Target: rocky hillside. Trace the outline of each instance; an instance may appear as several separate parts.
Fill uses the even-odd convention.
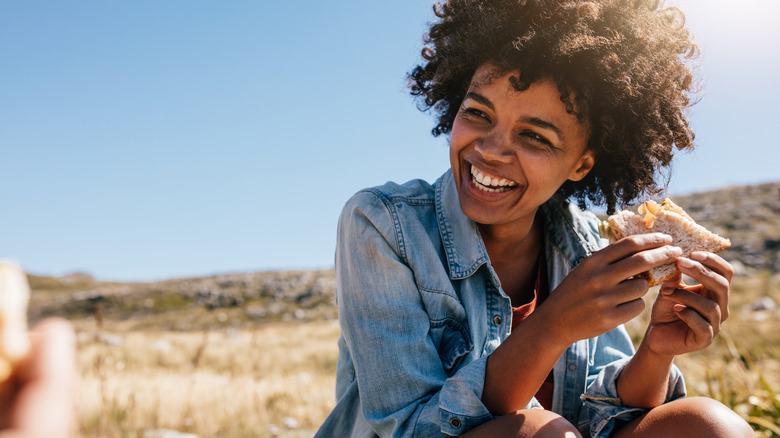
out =
[[[780,182],[756,185],[728,187],[724,189],[677,197],[672,200],[680,205],[698,222],[714,232],[731,240],[732,246],[720,254],[733,263],[737,272],[743,275],[749,275],[757,271],[766,270],[780,273]]]
[[[334,292],[335,280],[333,269],[311,271],[287,271],[225,274],[207,277],[172,279],[164,281],[144,283],[116,283],[96,281],[90,275],[81,273],[60,277],[28,276],[33,293],[30,304],[30,320],[35,321],[48,316],[62,316],[73,320],[94,319],[99,326],[106,324],[120,324],[126,329],[149,329],[190,330],[224,326],[235,327],[247,324],[297,320],[330,319],[336,317]]]
[[[242,273],[228,274],[196,278],[187,278],[145,283],[116,283],[97,281],[87,274],[73,274],[62,277],[29,276],[33,293],[30,318],[34,321],[46,316],[58,315],[77,320],[93,319],[98,324],[121,324],[128,329],[156,328],[178,330],[188,330],[219,326],[229,327],[278,321],[325,319],[336,317],[334,293],[335,283],[333,270]],[[731,187],[720,190],[676,197],[674,201],[685,208],[696,221],[732,241],[732,246],[721,254],[733,263],[738,275],[747,276],[763,271],[780,273],[780,182],[749,186]]]

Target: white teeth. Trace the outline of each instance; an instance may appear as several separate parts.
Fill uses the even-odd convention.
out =
[[[484,191],[491,193],[499,192],[508,190],[518,185],[515,182],[502,178],[496,176],[484,175],[481,170],[477,169],[474,165],[471,168],[471,174],[474,181],[478,183],[477,187]]]
[[[471,174],[477,182],[481,184],[484,182],[484,178],[480,172],[474,167],[472,167],[471,170]]]

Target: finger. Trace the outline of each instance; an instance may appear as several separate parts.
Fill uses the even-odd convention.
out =
[[[624,323],[638,316],[645,308],[646,304],[643,298],[649,289],[648,283],[646,279],[637,278],[623,281],[612,289],[612,293],[604,296],[603,299],[607,299],[611,302],[606,303],[606,307],[614,310],[609,312],[614,317],[612,321],[618,324]]]
[[[669,299],[678,305],[681,305],[700,315],[713,328],[716,334],[720,331],[720,326],[724,318],[722,316],[722,309],[716,301],[685,289],[675,289],[670,291],[666,290],[662,291],[663,296]]]
[[[33,380],[53,380],[57,382],[62,381],[61,376],[75,371],[75,337],[72,326],[65,320],[54,318],[50,318],[41,322],[30,332],[31,342],[31,352],[21,365],[18,376],[22,381]]]
[[[613,288],[613,293],[617,304],[626,303],[644,297],[647,293],[649,289],[649,284],[647,280],[643,278],[632,278],[623,281]]]
[[[681,273],[678,272],[675,276],[661,283],[660,288],[661,293],[666,290],[673,289],[683,288],[687,286],[682,280]]]
[[[683,322],[693,331],[697,346],[701,348],[705,347],[712,343],[717,332],[717,330],[700,314],[694,310],[683,305],[679,304],[674,306],[674,311]]]
[[[682,254],[682,249],[674,246],[666,245],[660,247],[644,250],[633,254],[615,263],[611,267],[611,275],[614,275],[617,281],[636,276],[649,270],[655,267],[675,262]]]
[[[18,374],[19,390],[11,416],[11,424],[13,428],[30,432],[32,436],[63,437],[69,436],[73,425],[76,372],[75,363],[75,336],[71,325],[64,320],[52,319],[42,323],[31,332],[31,352],[21,365]]]
[[[626,237],[604,248],[596,253],[599,257],[603,257],[605,263],[611,264],[631,255],[644,250],[650,249],[672,244],[673,240],[671,236],[661,233],[645,233]]]
[[[695,251],[690,254],[691,259],[699,262],[726,278],[729,282],[733,279],[734,271],[733,266],[721,257],[716,254],[702,251]]]
[[[678,269],[683,273],[697,280],[709,296],[707,297],[715,300],[724,309],[724,313],[727,318],[728,314],[729,290],[730,282],[723,276],[697,261],[684,257],[680,257],[677,263]]]
[[[645,308],[646,304],[643,299],[637,297],[637,299],[623,303],[617,306],[616,311],[617,309],[616,317],[623,323],[627,322],[640,315]]]

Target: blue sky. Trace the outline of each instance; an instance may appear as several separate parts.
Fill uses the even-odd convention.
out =
[[[14,258],[29,272],[54,276],[81,270],[107,280],[147,280],[248,270],[328,268],[332,266],[336,221],[344,201],[358,189],[392,180],[435,179],[448,167],[446,139],[431,137],[432,117],[417,110],[405,87],[405,74],[417,63],[426,24],[432,18],[430,3],[421,0],[312,2],[170,0],[121,2],[41,0],[0,4],[0,258]],[[727,0],[681,0],[668,3],[682,8],[703,49],[701,74],[706,90],[691,115],[700,148],[692,154],[680,155],[670,185],[671,195],[727,186],[780,180],[778,142],[776,138],[778,90],[775,81],[780,75],[780,29],[773,20],[780,15],[780,1],[743,0],[738,8]]]

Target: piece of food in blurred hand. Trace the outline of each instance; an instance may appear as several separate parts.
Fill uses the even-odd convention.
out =
[[[5,382],[11,375],[14,367],[26,354],[29,348],[29,341],[27,331],[27,308],[30,295],[30,291],[26,276],[23,270],[15,264],[10,262],[0,262],[0,383]]]

